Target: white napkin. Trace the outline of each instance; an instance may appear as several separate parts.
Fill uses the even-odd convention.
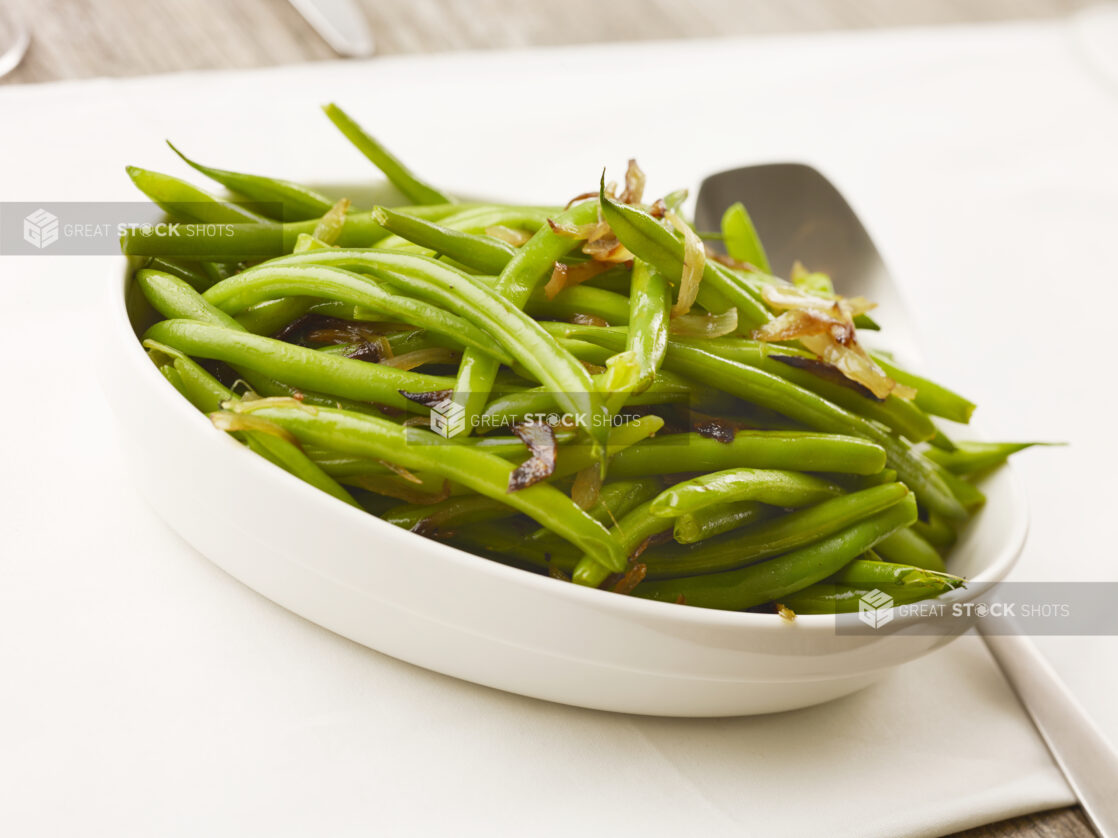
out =
[[[1069,791],[982,645],[972,637],[900,670],[861,694],[818,708],[777,716],[729,720],[661,720],[583,711],[507,695],[422,671],[347,642],[274,606],[219,571],[169,531],[132,491],[116,460],[111,420],[90,371],[107,259],[0,257],[0,377],[8,397],[0,417],[5,479],[0,489],[0,834],[185,835],[570,834],[577,829],[616,834],[932,835],[1073,801]],[[0,200],[130,200],[125,163],[184,173],[160,141],[167,136],[201,160],[244,170],[343,183],[368,170],[315,108],[335,98],[429,178],[458,191],[553,201],[595,185],[602,164],[619,174],[628,156],[638,156],[656,192],[696,183],[704,173],[750,162],[791,158],[815,163],[844,189],[883,248],[912,303],[931,371],[978,400],[984,426],[999,437],[1069,439],[1073,447],[1026,454],[1021,467],[1033,500],[1033,535],[1018,578],[1114,578],[1108,509],[1118,458],[1111,430],[1107,334],[1117,299],[1109,241],[1118,220],[1118,99],[1081,65],[1071,27],[1043,24],[460,55],[0,89]],[[1061,641],[1057,665],[1112,735],[1118,732],[1113,704],[1115,644],[1111,639]]]

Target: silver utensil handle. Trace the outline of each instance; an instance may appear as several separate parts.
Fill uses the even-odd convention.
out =
[[[983,633],[985,642],[1041,734],[1095,829],[1102,838],[1118,838],[1118,755],[1105,736],[1088,716],[1032,642],[1025,636],[987,634]]]
[[[360,9],[353,0],[289,0],[292,4],[331,47],[339,54],[346,57],[364,57],[372,55],[375,50],[373,38],[366,21]]]

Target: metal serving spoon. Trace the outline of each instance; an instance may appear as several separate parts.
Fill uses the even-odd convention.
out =
[[[835,276],[845,295],[862,295],[880,304],[875,311],[889,327],[889,347],[906,360],[918,360],[911,321],[886,266],[860,220],[837,189],[818,170],[804,164],[773,164],[752,166],[719,173],[704,179],[698,195],[695,220],[698,229],[717,230],[724,210],[738,200],[746,205],[775,271],[785,275],[796,258],[809,267]],[[1118,755],[1027,637],[986,634],[981,620],[978,626],[988,648],[1034,722],[1097,832],[1104,838],[1118,837]]]

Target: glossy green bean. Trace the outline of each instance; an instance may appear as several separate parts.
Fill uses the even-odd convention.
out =
[[[889,562],[908,565],[931,571],[944,572],[946,568],[944,561],[936,549],[909,527],[899,530],[880,542],[876,547],[877,552]]]
[[[244,366],[235,366],[234,370],[240,379],[251,388],[253,392],[262,397],[293,398],[310,406],[333,407],[341,408],[353,412],[362,413],[381,418],[387,418],[384,413],[368,403],[295,387]]]
[[[668,545],[652,549],[643,559],[647,566],[648,578],[670,578],[727,571],[794,550],[825,538],[861,520],[881,512],[905,499],[911,493],[901,484],[888,484],[825,500],[816,505],[766,519],[738,530],[688,546]]]
[[[747,210],[742,203],[736,202],[726,209],[721,220],[721,229],[723,236],[723,243],[729,256],[738,261],[750,264],[767,274],[772,272],[766,253]]]
[[[268,224],[269,220],[261,215],[231,202],[223,201],[218,197],[187,182],[166,174],[130,166],[126,170],[133,183],[158,206],[172,217],[180,220],[219,224],[257,223]]]
[[[907,586],[911,585],[932,587],[941,591],[964,587],[966,582],[964,578],[949,574],[909,565],[860,558],[852,561],[828,580],[835,583],[872,589],[876,587],[887,585]]]
[[[536,291],[529,300],[525,310],[535,317],[542,319],[568,319],[578,315],[588,315],[603,319],[612,326],[623,326],[628,323],[630,314],[630,300],[619,294],[604,289],[586,285],[579,285],[564,289],[553,298],[548,299],[542,289]]]
[[[967,513],[972,513],[983,506],[986,501],[985,494],[976,486],[966,479],[942,467],[937,463],[933,463],[939,478],[952,494],[960,506],[964,508]],[[948,520],[957,520],[948,516]]]
[[[946,551],[952,549],[958,538],[958,534],[954,526],[947,520],[933,513],[929,517],[927,521],[919,520],[911,526],[913,531],[939,551]]]
[[[219,308],[210,303],[186,281],[168,273],[151,269],[142,269],[135,274],[135,281],[149,303],[166,318],[185,318],[237,330],[244,329],[239,323]]]
[[[636,596],[673,603],[682,599],[687,605],[728,610],[742,610],[784,598],[825,579],[896,530],[906,526],[916,519],[916,501],[909,494],[903,500],[887,509],[807,546],[768,560],[731,571],[684,578],[645,581],[633,591]]]
[[[893,379],[916,390],[915,404],[926,413],[964,424],[969,423],[976,405],[950,390],[928,379],[910,373],[897,366],[892,360],[879,353],[872,353],[872,357],[885,372]]]
[[[666,353],[669,329],[669,315],[672,302],[670,285],[663,275],[655,271],[646,263],[638,259],[634,263],[630,288],[628,322],[625,349],[636,357],[640,370],[637,391],[649,388],[661,366]]]
[[[1017,452],[1038,445],[1044,445],[1048,443],[1026,442],[1019,443],[962,441],[956,443],[954,453],[936,449],[926,451],[926,456],[947,470],[957,475],[974,475],[990,470],[1004,464],[1008,457]]]
[[[708,471],[731,468],[755,468],[800,471],[830,471],[858,474],[873,474],[885,466],[885,454],[880,446],[859,437],[800,432],[739,431],[729,444],[695,434],[677,434],[663,435],[630,448],[614,457],[611,463],[611,473],[616,479],[685,472]]]
[[[427,534],[452,532],[465,526],[503,519],[519,514],[515,509],[497,500],[479,495],[466,495],[450,498],[434,504],[427,505],[403,504],[392,508],[381,516],[386,521],[402,528]]]
[[[146,261],[144,267],[173,275],[185,281],[198,292],[202,292],[212,285],[214,281],[211,277],[202,267],[200,263],[184,260],[168,259],[156,257]]]
[[[379,206],[372,211],[376,221],[394,234],[425,249],[433,251],[469,268],[485,274],[499,274],[515,253],[515,247],[494,237],[463,232],[423,219]]]
[[[675,542],[683,544],[692,544],[763,521],[777,514],[777,508],[758,502],[747,500],[715,504],[680,516],[676,519],[673,531]]]
[[[794,508],[809,506],[843,493],[842,487],[818,477],[794,471],[748,468],[735,468],[704,474],[666,488],[653,502],[649,510],[655,515],[674,518],[701,510],[709,506],[738,501],[755,501],[775,506]]]
[[[437,189],[422,181],[380,143],[367,133],[340,108],[336,104],[330,103],[322,108],[327,116],[349,141],[381,171],[390,182],[414,203],[423,205],[447,203],[451,200]]]
[[[213,225],[178,224],[169,229],[161,229],[158,225],[125,229],[121,239],[122,252],[126,255],[180,257],[205,260],[237,262],[272,258],[292,251],[301,235],[312,235],[317,224],[317,218],[304,221],[282,223],[238,223],[221,230],[219,236],[209,228]],[[349,213],[335,245],[342,248],[371,247],[390,234],[374,220],[371,212]],[[429,206],[398,208],[415,216],[436,220],[455,210],[455,205],[442,204]]]
[[[782,598],[781,604],[798,615],[855,613],[859,611],[863,598],[871,592],[870,588],[836,584],[821,582]],[[893,605],[905,605],[939,596],[944,590],[932,586],[914,585],[901,586],[891,585],[875,586],[875,588],[891,598]]]
[[[396,368],[334,356],[303,347],[249,333],[181,319],[163,321],[152,326],[144,337],[180,349],[188,355],[224,361],[235,366],[248,367],[295,387],[406,409],[414,405],[399,392],[428,392],[449,389],[454,379],[400,370]]]
[[[204,293],[206,300],[232,315],[263,301],[279,298],[309,297],[327,299],[363,307],[384,315],[389,319],[399,320],[430,330],[479,349],[501,362],[510,362],[512,357],[506,349],[496,343],[484,325],[468,321],[458,313],[433,307],[410,297],[387,290],[381,284],[362,275],[330,264],[316,264],[311,260],[297,262],[289,261],[316,254],[308,253],[273,261],[248,269],[213,286]]]
[[[307,187],[285,180],[231,171],[203,165],[193,160],[168,141],[168,146],[189,166],[232,191],[261,204],[276,204],[281,211],[272,215],[277,220],[298,221],[317,218],[327,212],[334,203],[331,199]]]

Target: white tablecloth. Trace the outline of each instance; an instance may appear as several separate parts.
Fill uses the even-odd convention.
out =
[[[849,699],[789,715],[731,720],[659,720],[583,711],[507,695],[425,672],[350,643],[280,609],[217,570],[166,528],[131,489],[117,461],[112,424],[89,365],[108,260],[98,257],[0,256],[0,378],[7,396],[0,418],[4,476],[0,500],[0,835],[165,835],[570,834],[577,829],[616,834],[930,835],[1073,801],[1067,787],[980,642],[968,637]],[[0,200],[130,200],[125,163],[184,172],[160,142],[167,136],[204,161],[241,169],[340,183],[368,170],[315,108],[337,99],[432,180],[459,191],[551,202],[595,185],[602,164],[619,174],[627,157],[637,155],[656,192],[696,183],[704,173],[750,162],[791,159],[813,162],[836,181],[865,219],[908,294],[932,372],[978,400],[983,426],[999,437],[1069,439],[1071,447],[1030,452],[1020,458],[1033,509],[1033,531],[1017,579],[1114,579],[1113,474],[1118,473],[1110,338],[1118,296],[1112,247],[1118,223],[1118,91],[1087,63],[1081,24],[1044,24],[568,49],[323,64],[284,69],[0,89]],[[1118,647],[1113,638],[1042,640],[1054,663],[1108,733],[1118,739]]]

